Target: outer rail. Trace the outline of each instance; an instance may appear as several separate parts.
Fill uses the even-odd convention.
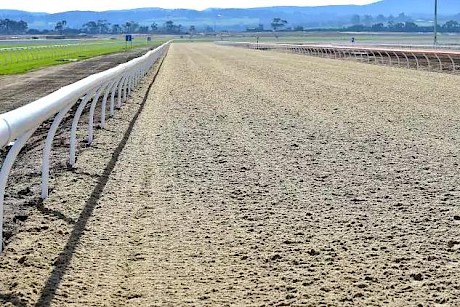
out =
[[[62,57],[63,61],[66,57],[78,56],[78,52],[87,51],[96,46],[112,46],[118,44],[115,42],[105,42],[101,43],[94,43],[72,44],[43,45],[31,46],[22,46],[6,48],[0,48],[0,65],[7,67],[10,65],[18,63],[24,63],[29,61],[54,58],[58,59]],[[46,53],[42,53],[41,51],[46,51]]]
[[[339,59],[351,59],[364,62],[419,69],[426,69],[436,71],[445,71],[456,72],[460,66],[460,51],[444,49],[427,49],[420,48],[376,46],[344,45],[324,45],[308,44],[310,45],[286,44],[251,43],[243,42],[215,42],[218,44],[260,50],[268,50],[293,53],[332,58]]]
[[[138,58],[108,70],[90,76],[77,82],[64,87],[49,95],[15,110],[0,115],[0,148],[11,145],[0,171],[0,254],[3,247],[3,218],[5,189],[10,171],[19,153],[27,141],[42,124],[54,117],[53,123],[49,129],[43,150],[42,165],[41,197],[45,200],[48,196],[49,162],[54,137],[64,117],[74,106],[79,105],[73,118],[70,141],[69,163],[72,167],[76,163],[77,131],[78,123],[86,106],[90,106],[87,143],[91,145],[93,139],[94,117],[95,108],[100,104],[101,110],[101,127],[105,127],[107,103],[110,105],[110,117],[116,108],[120,108],[122,103],[126,101],[130,92],[148,72],[161,56],[166,53],[171,42],[168,42]]]

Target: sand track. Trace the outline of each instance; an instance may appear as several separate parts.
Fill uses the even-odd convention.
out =
[[[202,44],[174,44],[171,49],[133,130],[119,144],[102,132],[96,141],[96,148],[81,153],[76,171],[54,183],[55,190],[44,206],[61,217],[34,215],[24,222],[23,229],[45,228],[39,230],[19,233],[10,243],[0,263],[0,302],[16,304],[107,306],[119,305],[164,306],[198,305],[349,306],[431,306],[435,305],[456,306],[460,304],[460,211],[459,203],[460,111],[456,88],[460,77],[277,53],[268,53]],[[141,89],[130,104],[141,103]],[[125,128],[133,117],[126,113]]]

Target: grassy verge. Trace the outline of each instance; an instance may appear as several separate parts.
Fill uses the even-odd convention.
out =
[[[128,51],[132,50],[130,45],[127,50],[125,43],[120,40],[115,42],[104,42],[55,46],[39,48],[20,49],[4,50],[0,51],[0,75],[18,74],[44,67],[79,61],[98,56]],[[134,43],[132,48],[150,47],[159,46],[162,42],[157,41],[150,43]]]

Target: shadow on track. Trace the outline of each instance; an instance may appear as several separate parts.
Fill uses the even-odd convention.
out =
[[[118,160],[120,155],[123,150],[144,107],[152,87],[161,69],[165,56],[160,63],[158,68],[138,110],[132,119],[121,141],[112,155],[111,159],[97,183],[85,205],[63,250],[57,258],[54,268],[41,292],[40,297],[35,306],[50,306],[59,285],[68,267],[88,221],[98,203],[103,191]]]
[[[27,303],[18,296],[13,295],[9,294],[1,294],[0,292],[0,304],[5,303],[10,303],[14,306],[23,307],[27,306]]]

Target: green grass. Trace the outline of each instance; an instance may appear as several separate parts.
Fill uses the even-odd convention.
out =
[[[45,67],[83,60],[98,56],[122,52],[126,52],[126,46],[124,41],[119,40],[117,41],[94,41],[68,45],[62,45],[58,47],[53,46],[44,48],[35,48],[36,45],[28,45],[29,49],[18,49],[4,50],[0,51],[0,75],[18,74]],[[157,46],[163,42],[156,41],[148,43],[144,42],[133,42],[133,48],[152,46]],[[129,45],[128,50],[132,48]]]

